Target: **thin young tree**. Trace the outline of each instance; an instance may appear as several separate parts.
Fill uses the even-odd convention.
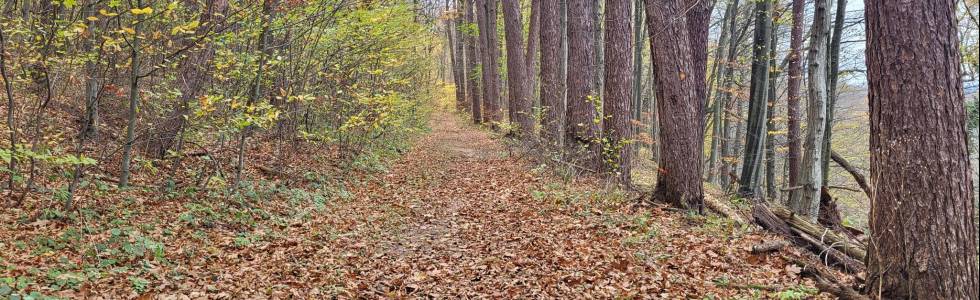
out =
[[[483,78],[483,121],[491,123],[491,128],[498,129],[498,124],[501,120],[500,103],[500,82],[499,67],[500,47],[497,35],[497,0],[477,0],[477,14],[482,57],[482,62],[481,67]]]
[[[631,107],[633,92],[632,74],[633,68],[633,46],[631,8],[633,0],[607,0],[605,6],[605,62],[603,112],[604,117],[603,128],[604,147],[606,156],[606,163],[611,165],[610,173],[615,174],[621,184],[629,185],[632,160],[632,150],[629,144],[632,140]]]
[[[917,0],[913,1],[866,1],[867,62],[870,114],[871,177],[873,193],[869,218],[870,233],[867,286],[870,295],[883,299],[980,299],[980,271],[978,267],[978,236],[970,165],[965,132],[964,86],[962,80],[960,51],[954,0]]]

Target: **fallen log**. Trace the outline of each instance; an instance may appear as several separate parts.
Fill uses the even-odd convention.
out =
[[[746,224],[746,221],[737,212],[727,205],[712,197],[706,195],[704,198],[705,205],[710,209],[734,221],[739,224]]]
[[[821,291],[834,295],[840,299],[851,300],[866,300],[870,298],[858,292],[854,289],[848,286],[841,284],[832,273],[818,266],[812,266],[801,260],[793,258],[792,263],[798,266],[801,270],[800,274],[814,280],[817,288]]]
[[[826,265],[838,264],[846,272],[857,275],[860,279],[862,273],[866,273],[866,269],[862,263],[836,249],[828,246],[810,235],[795,228],[791,229],[802,239],[808,243],[821,260],[827,259],[824,263]]]
[[[865,246],[855,242],[833,231],[804,219],[785,209],[776,207],[771,209],[772,213],[784,221],[791,227],[799,230],[819,239],[821,242],[841,251],[851,257],[861,262],[865,261],[867,253]]]
[[[777,251],[789,245],[787,244],[789,243],[779,240],[773,241],[761,243],[756,245],[753,245],[750,252],[754,254],[759,254]]]

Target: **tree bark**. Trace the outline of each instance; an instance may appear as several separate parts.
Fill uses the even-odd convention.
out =
[[[541,106],[543,111],[541,122],[542,127],[541,135],[543,142],[548,146],[558,150],[561,143],[562,124],[561,119],[564,114],[565,107],[562,89],[563,75],[562,77],[561,63],[564,59],[562,52],[562,35],[560,25],[560,19],[561,11],[558,0],[539,0],[541,31],[540,37],[541,87]]]
[[[617,176],[621,184],[629,185],[632,160],[632,149],[628,143],[632,143],[631,104],[633,93],[632,74],[629,73],[633,70],[632,50],[633,46],[631,8],[632,0],[607,0],[605,7],[605,69],[603,112],[605,120],[603,130],[606,147],[607,162],[612,164],[611,173]]]
[[[845,21],[847,0],[836,0],[836,7],[835,18],[828,50],[827,77],[827,117],[825,125],[825,133],[823,139],[823,146],[821,154],[822,169],[822,180],[824,187],[828,186],[829,166],[832,146],[833,126],[835,119],[836,104],[838,96],[839,58],[844,22]]]
[[[530,85],[524,46],[522,18],[520,0],[502,0],[505,26],[505,33],[507,60],[508,100],[509,98],[508,113],[509,121],[517,127],[516,135],[522,139],[531,137],[534,127],[531,111],[532,103]]]
[[[497,35],[497,0],[477,0],[479,25],[479,33],[481,41],[483,58],[482,64],[483,80],[483,109],[483,118],[485,122],[491,122],[491,128],[496,130],[501,119],[500,96],[500,82],[499,67],[500,47]]]
[[[478,69],[477,67],[482,57],[479,51],[478,40],[478,35],[470,31],[476,21],[474,16],[475,0],[464,0],[464,15],[467,30],[463,33],[466,53],[465,57],[466,69],[465,76],[469,83],[466,87],[467,91],[468,101],[470,105],[471,116],[475,124],[481,124],[483,121],[481,108],[483,104],[481,90],[482,85],[481,76],[477,73]]]
[[[829,13],[827,7],[827,0],[815,0],[815,15],[811,32],[808,59],[808,95],[809,99],[807,132],[800,184],[802,185],[801,193],[794,193],[789,202],[789,207],[796,213],[815,221],[818,215],[819,208],[820,190],[822,184],[821,157],[826,118],[827,83],[826,78],[826,54],[829,31]]]
[[[661,141],[659,144],[661,152],[658,181],[655,193],[657,197],[671,202],[676,206],[699,212],[703,211],[702,160],[703,131],[701,130],[703,102],[699,97],[698,86],[704,87],[703,77],[697,77],[698,65],[695,61],[696,52],[692,49],[691,35],[688,29],[688,22],[683,12],[686,7],[682,0],[647,0],[646,4],[647,22],[652,52],[652,59],[656,76]]]
[[[799,94],[802,77],[802,71],[801,56],[803,40],[804,6],[804,0],[793,0],[792,17],[791,40],[787,84],[787,139],[788,149],[787,154],[788,174],[787,184],[790,188],[799,186],[801,152],[800,135],[800,98]],[[789,198],[799,197],[800,189],[792,189]]]
[[[774,133],[776,125],[774,118],[775,112],[775,106],[778,97],[777,92],[777,79],[781,72],[777,65],[776,59],[777,44],[778,40],[777,35],[779,26],[778,17],[775,17],[772,22],[771,35],[769,49],[768,82],[766,124],[765,147],[765,171],[766,197],[770,202],[777,198],[776,175],[776,138]]]
[[[598,140],[602,120],[597,118],[601,105],[598,92],[595,88],[595,31],[596,25],[593,21],[593,13],[595,9],[593,0],[569,0],[568,15],[568,38],[569,42],[567,83],[568,93],[565,132],[566,151],[571,154],[576,162],[591,169],[597,170],[602,167],[600,158],[601,148]]]
[[[760,0],[755,2],[754,14],[755,18],[755,32],[753,42],[753,52],[750,89],[749,113],[747,123],[744,155],[742,168],[739,183],[739,195],[748,198],[754,198],[759,191],[760,180],[765,147],[764,141],[767,133],[766,120],[768,109],[768,102],[769,67],[770,63],[769,50],[772,31],[772,23],[771,12],[772,2],[768,0]]]
[[[915,1],[867,1],[865,7],[870,118],[871,176],[874,197],[871,204],[868,285],[869,293],[882,298],[947,299],[980,299],[980,275],[978,269],[978,236],[973,198],[970,163],[966,144],[964,97],[956,15],[956,0],[919,0]]]

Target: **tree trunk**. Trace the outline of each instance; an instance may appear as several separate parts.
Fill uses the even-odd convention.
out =
[[[134,33],[130,42],[130,67],[129,88],[130,88],[127,120],[126,135],[123,147],[123,151],[118,186],[124,188],[128,186],[130,177],[131,159],[132,148],[134,143],[135,130],[139,98],[139,82],[140,46],[140,24],[141,17],[137,15],[133,27]],[[135,7],[142,8],[142,0],[136,0]]]
[[[523,30],[520,0],[502,0],[505,26],[505,33],[507,60],[508,100],[509,98],[508,113],[509,121],[516,126],[516,135],[522,139],[531,137],[534,127],[531,111],[532,103],[529,76],[523,43]]]
[[[595,170],[601,169],[599,134],[602,121],[596,118],[601,105],[598,93],[595,87],[595,46],[594,42],[596,26],[593,22],[593,13],[595,9],[593,0],[569,0],[568,14],[569,18],[568,27],[568,37],[569,43],[567,84],[568,94],[565,130],[565,141],[567,152],[573,155],[573,160],[582,165]]]
[[[869,294],[892,299],[980,299],[980,275],[978,269],[978,233],[975,225],[976,211],[973,206],[973,189],[966,140],[964,98],[956,15],[956,0],[922,0],[918,1],[866,1],[867,58],[870,114],[871,179],[875,197],[871,203],[868,284]]]
[[[776,131],[774,118],[775,110],[775,106],[778,97],[777,92],[777,79],[780,74],[776,61],[778,40],[777,36],[779,24],[777,16],[772,23],[771,36],[769,48],[769,63],[768,67],[769,73],[769,79],[767,97],[766,131],[765,146],[765,168],[766,198],[770,201],[777,199],[776,176],[776,169],[775,165],[776,159],[776,144],[774,131]]]
[[[539,53],[540,31],[540,1],[532,1],[530,10],[529,27],[527,38],[527,46],[525,56],[525,68],[528,78],[528,85],[529,95],[531,98],[532,107],[534,106],[535,94],[537,87],[537,67],[536,63]],[[535,120],[531,119],[532,125]]]
[[[497,129],[498,124],[501,120],[500,103],[500,86],[499,63],[500,51],[496,25],[497,15],[497,0],[477,0],[478,5],[479,33],[481,41],[483,58],[482,65],[483,79],[484,121],[491,122],[491,127]]]
[[[660,127],[660,144],[661,152],[658,181],[655,193],[661,199],[670,201],[677,206],[698,212],[703,212],[702,159],[703,132],[700,125],[702,121],[700,111],[703,107],[702,101],[699,97],[698,86],[704,87],[703,77],[697,77],[698,68],[694,58],[697,54],[692,48],[691,37],[684,12],[686,5],[680,0],[651,0],[646,2],[647,23],[649,31],[653,65],[656,73],[658,106]]]
[[[269,44],[271,37],[270,29],[274,20],[276,8],[278,4],[278,0],[264,0],[263,5],[263,14],[262,31],[258,38],[258,49],[262,52],[258,62],[257,71],[253,79],[253,82],[249,96],[246,102],[246,107],[250,107],[262,97],[263,91],[262,92],[264,73],[268,60],[272,53],[272,48]],[[250,135],[252,130],[252,126],[245,126],[240,134],[237,152],[237,161],[235,171],[235,177],[233,188],[236,190],[241,186],[243,177],[242,175],[245,165],[245,154],[247,146],[247,140]]]
[[[541,106],[543,111],[541,122],[542,128],[541,136],[544,144],[558,150],[561,144],[562,118],[565,109],[562,87],[563,78],[560,62],[564,60],[562,53],[562,35],[560,25],[560,11],[559,0],[538,0],[540,7],[540,18],[541,32],[540,36],[541,88]]]
[[[631,126],[634,133],[639,132],[640,128],[637,124],[642,124],[643,98],[643,52],[645,32],[643,13],[643,0],[634,0],[633,7],[633,68],[633,99],[632,108],[633,112],[632,119],[635,123]],[[634,151],[639,149],[640,143],[634,143]]]
[[[739,183],[739,195],[744,197],[751,198],[758,196],[765,145],[764,141],[767,133],[766,120],[768,109],[768,90],[770,67],[769,49],[772,31],[772,23],[771,12],[772,2],[768,0],[755,1],[754,13],[755,17],[755,33],[753,41],[753,53],[750,89],[749,113],[747,123],[743,163]]]
[[[629,144],[632,140],[631,107],[633,88],[631,71],[633,70],[632,50],[633,46],[631,8],[633,0],[607,0],[605,7],[605,56],[606,64],[605,68],[603,112],[605,120],[603,130],[606,147],[607,162],[611,163],[613,168],[610,173],[615,174],[622,184],[629,185],[632,160],[632,150]]]
[[[804,0],[793,0],[790,54],[789,60],[787,84],[787,137],[788,149],[787,153],[788,175],[787,184],[791,189],[789,198],[799,197],[800,190],[795,188],[800,184],[799,178],[801,154],[800,135],[800,98],[799,94],[802,77],[802,71],[801,56],[803,40],[804,6]]]
[[[699,103],[697,110],[700,126],[699,130],[703,131],[705,124],[706,98],[707,90],[706,81],[709,29],[711,16],[715,1],[699,0],[686,0],[683,5],[684,9],[680,12],[684,14],[687,25],[688,35],[688,40],[692,54],[692,76],[695,83],[694,87],[696,91]],[[704,153],[700,149],[699,153]]]
[[[789,202],[789,207],[796,213],[806,217],[815,222],[819,211],[820,188],[822,187],[821,155],[823,146],[823,137],[825,128],[827,91],[826,80],[826,53],[829,34],[829,12],[827,8],[827,0],[815,0],[815,15],[811,32],[808,59],[808,96],[809,100],[807,133],[806,137],[804,158],[801,166],[802,172],[800,181],[802,188],[801,193],[794,193]]]
[[[847,2],[846,0],[837,0],[834,25],[829,45],[827,66],[828,70],[827,77],[827,117],[825,125],[825,133],[823,138],[822,159],[821,175],[824,188],[828,186],[829,166],[830,161],[833,130],[833,126],[835,119],[836,102],[838,97],[837,91],[839,67],[839,57]]]
[[[479,124],[483,122],[481,106],[483,104],[481,92],[481,76],[477,73],[479,61],[482,57],[479,51],[478,38],[474,33],[467,30],[463,33],[464,37],[466,54],[465,57],[466,69],[465,76],[469,82],[466,86],[468,99],[470,106],[472,118],[475,124]],[[468,30],[469,29],[476,20],[474,14],[475,0],[464,0],[464,15]]]
[[[447,13],[450,17],[446,22],[447,35],[451,47],[450,56],[452,68],[452,74],[455,86],[456,104],[456,109],[461,111],[466,108],[466,85],[462,68],[464,58],[462,52],[462,39],[458,30],[461,16],[457,13],[461,11],[456,7],[450,12],[450,0],[445,0]]]

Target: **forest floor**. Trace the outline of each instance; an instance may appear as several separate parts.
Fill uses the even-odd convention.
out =
[[[567,182],[502,143],[499,139],[443,110],[433,114],[430,133],[420,137],[411,148],[381,172],[362,176],[338,197],[305,202],[282,200],[208,206],[178,201],[128,199],[111,207],[129,207],[127,212],[112,210],[86,222],[36,221],[20,223],[13,212],[0,218],[0,283],[5,281],[15,290],[70,298],[213,299],[292,298],[618,298],[783,299],[824,298],[789,260],[800,254],[793,248],[763,255],[750,254],[751,246],[774,238],[716,216],[698,216],[675,211],[666,206],[641,204],[628,195],[590,182]],[[231,213],[217,206],[246,206]]]

